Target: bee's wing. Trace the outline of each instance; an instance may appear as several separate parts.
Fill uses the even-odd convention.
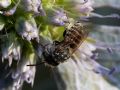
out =
[[[86,39],[88,37],[89,31],[85,30],[84,31],[83,35],[82,33],[82,38],[80,39],[80,43],[76,46],[78,47],[72,48],[70,48],[71,54],[73,54],[81,45]]]

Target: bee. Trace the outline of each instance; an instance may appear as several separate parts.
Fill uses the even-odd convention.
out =
[[[88,31],[84,29],[81,23],[76,21],[72,22],[74,23],[68,23],[68,25],[66,25],[65,30],[63,34],[64,39],[63,40],[59,42],[60,41],[55,41],[52,43],[47,44],[45,45],[41,45],[42,49],[42,55],[44,59],[42,63],[39,64],[45,63],[49,65],[50,66],[58,66],[59,64],[64,62],[68,60],[72,55],[80,46],[84,40],[85,40],[88,35]],[[37,66],[35,65],[27,65],[30,66]],[[37,65],[39,65],[38,63]],[[34,43],[35,45],[35,42]],[[39,45],[38,46],[39,48]]]
[[[88,35],[88,31],[85,30],[80,22],[75,22],[71,24],[70,22],[68,25],[65,29],[64,33],[63,34],[64,39],[62,41],[58,42],[59,41],[54,41],[53,44],[49,44],[44,47],[43,55],[45,59],[45,62],[50,65],[52,66],[56,66],[68,60],[72,55],[80,46],[84,40],[85,40]]]

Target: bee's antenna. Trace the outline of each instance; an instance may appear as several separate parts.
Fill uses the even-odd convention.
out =
[[[26,66],[38,66],[45,63],[46,62],[40,62],[42,63],[34,64],[30,64]]]

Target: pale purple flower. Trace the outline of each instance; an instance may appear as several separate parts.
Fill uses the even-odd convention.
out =
[[[21,57],[21,46],[20,43],[17,42],[17,40],[15,41],[15,38],[13,34],[9,34],[8,37],[6,37],[6,39],[3,41],[3,43],[1,44],[1,48],[2,48],[2,60],[4,62],[5,59],[8,59],[9,62],[9,66],[11,66],[13,60],[13,58],[14,60],[20,60],[20,57]],[[4,43],[4,42],[7,42],[7,43]],[[7,41],[8,41],[8,42]]]
[[[36,69],[36,67],[28,66],[26,65],[34,64],[36,61],[35,54],[30,53],[32,54],[27,55],[29,54],[25,54],[25,56],[23,56],[23,57],[18,64],[17,69],[16,69],[13,71],[11,76],[13,80],[13,88],[17,88],[14,90],[18,90],[22,85],[24,81],[25,81],[33,86],[34,82],[35,75]]]
[[[57,25],[63,26],[65,23],[66,22],[68,21],[68,18],[65,12],[63,11],[65,10],[56,10],[52,19],[52,22]]]
[[[75,8],[75,9],[81,13],[86,14],[88,15],[92,10],[93,12],[92,3],[93,5],[93,0],[86,0],[88,1],[84,1],[86,2],[82,4],[78,3],[76,3]]]
[[[36,15],[44,15],[42,16],[46,15],[44,9],[43,10],[41,0],[22,0],[21,3],[21,7],[27,12],[31,12],[35,14]]]
[[[13,87],[18,89],[19,88],[21,87],[24,81],[25,81],[33,86],[34,82],[35,72],[35,67],[31,67],[30,68],[26,70],[28,71],[20,71],[19,68],[17,72],[13,72],[12,77],[13,79]],[[18,74],[17,77],[13,75],[14,73],[17,74]],[[26,66],[27,67],[30,67],[28,66],[27,65],[26,63]],[[25,69],[25,66],[24,67]]]
[[[21,37],[29,41],[33,39],[36,39],[36,41],[39,41],[39,35],[37,26],[35,21],[34,18],[24,19],[26,18],[21,17],[17,20],[16,25],[16,29],[19,35],[21,35]]]

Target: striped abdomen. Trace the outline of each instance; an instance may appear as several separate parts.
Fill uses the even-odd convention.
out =
[[[70,27],[72,28],[66,29],[66,30],[64,34],[64,39],[62,43],[65,44],[63,45],[69,44],[69,45],[72,50],[73,53],[80,45],[86,37],[88,33],[83,29],[83,25],[82,27],[81,24],[76,22],[73,26]]]

